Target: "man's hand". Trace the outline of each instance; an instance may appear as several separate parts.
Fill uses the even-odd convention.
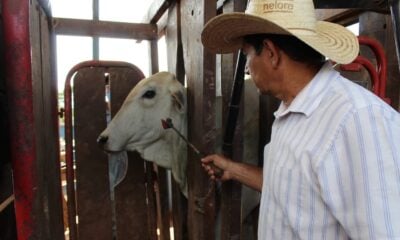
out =
[[[232,162],[233,161],[221,155],[215,154],[212,155],[209,155],[201,159],[202,165],[206,172],[207,172],[211,179],[224,181],[232,179],[232,177],[229,171],[229,167]],[[222,170],[222,175],[216,174],[216,170],[215,168]]]
[[[261,192],[263,178],[262,173],[262,169],[256,166],[238,162],[235,162],[221,155],[214,154],[205,157],[201,159],[202,165],[206,172],[207,172],[211,179],[224,181],[231,180],[235,180],[248,186],[260,192]],[[215,168],[222,170],[222,175],[217,175]]]

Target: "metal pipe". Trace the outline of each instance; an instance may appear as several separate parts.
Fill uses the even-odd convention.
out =
[[[66,166],[67,196],[68,200],[67,204],[68,214],[68,218],[70,233],[70,240],[77,240],[76,210],[75,185],[74,181],[75,177],[74,169],[73,148],[73,134],[72,111],[72,95],[71,82],[72,78],[76,72],[83,68],[94,67],[126,67],[135,69],[140,71],[137,67],[129,63],[116,61],[86,61],[80,63],[76,65],[68,72],[65,83],[64,95],[65,117],[65,136],[66,152],[65,151]]]
[[[24,0],[1,0],[4,36],[4,41],[5,61],[7,92],[9,108],[10,136],[11,156],[13,171],[13,178],[15,201],[16,222],[18,239],[31,239],[36,236],[35,231],[35,208],[34,203],[39,201],[38,196],[38,177],[36,174],[36,166],[37,162],[34,123],[31,54],[29,19],[30,1]]]
[[[386,94],[387,72],[387,61],[384,49],[380,43],[376,40],[368,37],[363,36],[359,36],[358,39],[360,44],[368,46],[374,53],[376,58],[377,66],[377,72],[379,76],[378,80],[379,82],[379,87],[375,90],[377,90],[377,95],[386,101]]]
[[[366,58],[361,56],[358,56],[353,62],[352,64],[359,64],[363,66],[368,72],[371,78],[372,86],[372,92],[376,95],[380,97],[379,93],[380,89],[380,85],[379,76],[374,65]],[[346,65],[343,65],[343,70],[346,70]]]
[[[399,71],[400,69],[400,7],[399,0],[391,0],[390,3],[390,8],[392,20],[393,30],[395,43],[397,56]]]

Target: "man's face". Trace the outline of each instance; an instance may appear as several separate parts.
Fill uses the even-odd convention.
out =
[[[259,90],[263,94],[268,94],[271,90],[271,82],[275,76],[272,76],[273,72],[271,68],[271,65],[269,60],[265,48],[258,56],[255,48],[251,45],[245,43],[242,48],[243,53],[245,54],[247,58],[246,67],[246,71],[250,74],[253,81]]]

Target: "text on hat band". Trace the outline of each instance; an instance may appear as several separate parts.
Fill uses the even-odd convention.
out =
[[[276,2],[263,4],[263,9],[264,13],[280,11],[278,12],[293,12],[293,9],[294,5],[292,2],[292,0],[288,0],[282,1],[276,0],[274,1]]]

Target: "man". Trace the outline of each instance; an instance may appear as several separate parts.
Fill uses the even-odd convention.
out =
[[[211,155],[202,159],[203,166],[212,179],[216,179],[211,163],[224,171],[219,180],[236,180],[261,192],[261,200],[258,233],[260,239],[400,239],[400,115],[372,93],[342,77],[325,58],[341,64],[349,63],[357,56],[359,47],[355,36],[343,27],[335,24],[315,20],[314,8],[312,0],[252,0],[245,13],[222,14],[212,19],[205,27],[202,34],[203,45],[219,53],[226,53],[241,48],[247,58],[247,69],[261,94],[270,94],[283,101],[275,114],[270,143],[264,148],[264,169],[232,161],[220,155]]]

